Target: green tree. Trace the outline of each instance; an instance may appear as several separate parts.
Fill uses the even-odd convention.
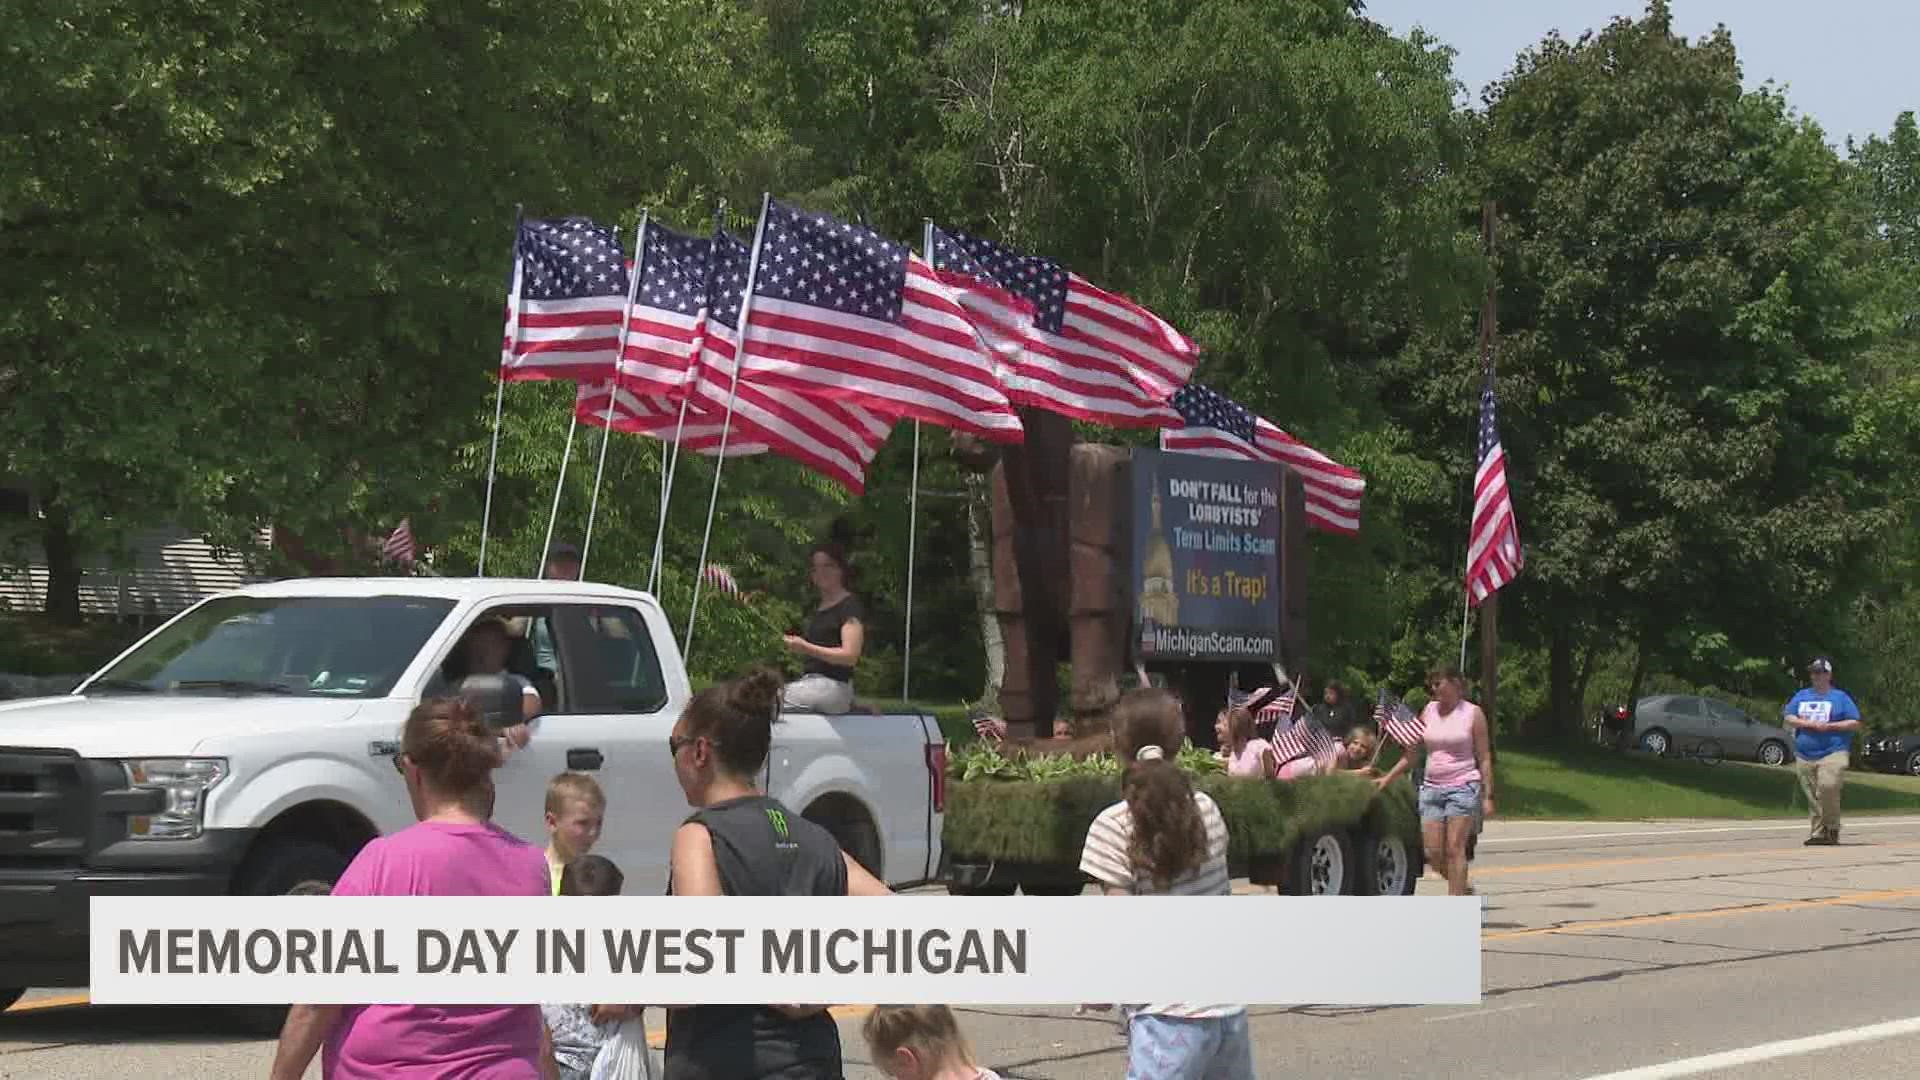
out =
[[[1794,119],[1772,92],[1743,93],[1733,42],[1724,29],[1692,44],[1674,35],[1666,4],[1655,1],[1640,21],[1621,19],[1572,43],[1553,35],[1521,56],[1511,76],[1489,89],[1474,171],[1499,208],[1501,428],[1528,562],[1504,619],[1513,637],[1548,649],[1552,715],[1564,729],[1578,724],[1579,696],[1596,651],[1626,639],[1648,664],[1729,686],[1779,680],[1796,655],[1836,639],[1885,515],[1879,485],[1888,463],[1869,426],[1857,360],[1869,340],[1859,230],[1842,167],[1812,124]],[[1454,336],[1408,351],[1398,385],[1413,425],[1471,432],[1479,370],[1464,321]],[[1455,475],[1471,474],[1471,445],[1462,439]]]
[[[632,208],[684,192],[701,118],[726,114],[734,20],[694,0],[642,5],[572,0],[542,6],[539,19],[486,2],[374,6],[329,2],[293,6],[238,0],[167,6],[35,0],[11,15],[0,101],[9,135],[0,151],[0,255],[14,271],[16,298],[0,319],[15,346],[0,368],[9,407],[0,416],[8,470],[34,486],[47,510],[41,537],[52,573],[49,609],[75,618],[80,551],[113,546],[131,528],[170,519],[238,545],[265,523],[289,528],[319,551],[340,551],[342,526],[387,526],[443,488],[449,454],[479,412],[496,347],[511,208],[631,216]]]

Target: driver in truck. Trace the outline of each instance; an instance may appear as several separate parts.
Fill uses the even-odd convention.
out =
[[[520,686],[522,693],[522,714],[524,722],[500,732],[511,747],[518,748],[526,746],[531,737],[531,722],[540,716],[543,706],[540,694],[531,681],[524,676],[508,671],[507,665],[512,649],[512,638],[506,624],[496,619],[482,619],[469,628],[462,642],[461,651],[465,659],[467,676],[488,675],[504,675]]]

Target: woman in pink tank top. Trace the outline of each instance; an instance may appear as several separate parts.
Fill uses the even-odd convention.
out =
[[[1450,895],[1471,895],[1468,879],[1468,842],[1481,815],[1494,815],[1494,781],[1487,724],[1483,711],[1465,699],[1465,678],[1456,670],[1447,666],[1430,673],[1427,686],[1431,699],[1420,714],[1421,744],[1418,751],[1424,756],[1424,774],[1418,797],[1427,866],[1439,870],[1448,881]],[[1383,788],[1412,766],[1415,751],[1410,748],[1376,784]]]

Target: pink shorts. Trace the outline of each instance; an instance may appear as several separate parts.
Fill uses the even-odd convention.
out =
[[[1279,770],[1278,779],[1290,781],[1302,776],[1312,775],[1315,770],[1315,763],[1311,757],[1297,758],[1282,765]]]

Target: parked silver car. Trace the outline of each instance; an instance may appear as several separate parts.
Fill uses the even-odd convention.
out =
[[[1720,753],[1729,758],[1748,759],[1771,765],[1781,765],[1793,759],[1791,735],[1782,723],[1761,723],[1734,705],[1713,699],[1686,695],[1658,695],[1641,698],[1636,707],[1632,744],[1650,752],[1663,755],[1696,748],[1707,739],[1719,743]]]

